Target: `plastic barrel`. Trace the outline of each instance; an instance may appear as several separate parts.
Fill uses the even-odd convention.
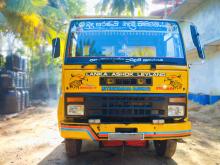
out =
[[[5,109],[4,104],[5,106],[5,98],[4,94],[2,90],[0,90],[0,108],[1,106],[0,110],[0,114],[4,114]]]
[[[25,60],[22,56],[21,59],[21,71],[25,72],[23,71],[25,71],[24,67],[25,63],[24,65],[25,61]]]
[[[27,72],[28,65],[27,64],[27,59],[24,57],[22,57],[21,60],[22,70],[23,72]]]
[[[25,107],[29,107],[30,106],[30,102],[29,98],[30,96],[29,95],[29,91],[27,90],[25,90]]]
[[[24,78],[25,74],[24,73],[20,73],[20,75],[21,81],[20,79],[21,83],[20,81],[21,85],[21,88],[24,88],[24,82],[25,84],[24,80],[25,82],[25,76]]]
[[[19,73],[19,87],[22,88],[22,73]]]
[[[26,83],[26,88],[29,88],[30,86],[30,79],[28,74],[26,74],[26,81],[25,79]]]
[[[19,75],[16,71],[15,73],[15,84],[16,88],[19,88]]]
[[[22,110],[21,103],[21,93],[18,89],[17,92],[17,97],[19,109],[20,112]]]
[[[16,75],[17,77],[16,81],[17,79],[16,83],[16,87],[19,88],[20,88],[20,75],[17,71]]]
[[[213,104],[220,100],[220,95],[211,95],[209,100],[210,104]]]
[[[19,91],[14,90],[10,90],[6,93],[5,94],[4,106],[4,112],[2,113],[7,114],[16,113],[20,111],[20,98]]]
[[[11,71],[9,71],[3,70],[5,71],[1,71],[0,76],[0,88],[3,89],[14,89],[16,86],[16,79],[15,72]]]
[[[23,82],[23,77],[21,76],[23,76],[21,72],[17,72],[17,88],[22,88]]]
[[[5,65],[7,70],[18,71],[22,70],[21,69],[21,58],[17,55],[14,54],[6,56],[6,65]]]
[[[19,107],[21,107],[21,111],[25,109],[25,91],[24,90],[20,90],[21,96],[21,98],[20,102],[21,106]]]
[[[26,79],[26,73],[23,73],[23,81],[22,85],[23,83],[23,88],[26,89],[27,88]]]

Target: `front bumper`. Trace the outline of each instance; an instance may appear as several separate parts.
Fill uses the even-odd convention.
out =
[[[93,124],[83,123],[85,124],[79,123],[74,123],[60,122],[59,127],[60,133],[63,138],[79,139],[86,140],[91,140],[95,141],[108,140],[108,134],[111,133],[115,133],[115,129],[118,128],[135,128],[137,129],[137,133],[143,133],[144,135],[144,140],[160,140],[173,139],[177,139],[191,135],[191,122],[187,121],[179,123],[151,124],[148,123],[144,124],[145,123],[139,124]]]

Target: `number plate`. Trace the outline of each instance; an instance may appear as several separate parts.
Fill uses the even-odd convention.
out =
[[[142,133],[109,133],[108,136],[108,140],[144,140],[144,134]]]

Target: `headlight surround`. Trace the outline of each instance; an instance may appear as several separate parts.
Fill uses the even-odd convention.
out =
[[[184,116],[185,111],[185,107],[181,105],[168,105],[168,116],[171,117],[180,117]]]
[[[74,116],[83,116],[84,114],[84,105],[79,105],[73,104],[75,105],[69,104],[71,105],[67,105],[67,115]]]

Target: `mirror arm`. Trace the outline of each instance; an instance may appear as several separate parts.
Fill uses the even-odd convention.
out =
[[[199,62],[190,63],[189,62],[188,67],[191,68],[191,66],[196,65],[202,65],[206,63],[206,61],[207,60],[203,59]]]

